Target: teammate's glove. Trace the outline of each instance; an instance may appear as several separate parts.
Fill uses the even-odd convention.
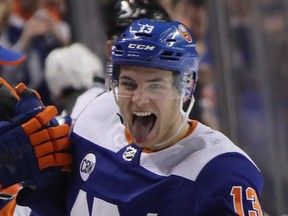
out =
[[[41,170],[50,167],[66,167],[70,165],[72,160],[71,154],[66,151],[70,144],[68,136],[69,130],[69,126],[66,124],[50,127],[47,126],[50,121],[56,116],[57,112],[56,108],[52,106],[45,107],[40,107],[31,111],[21,114],[13,119],[9,122],[2,123],[2,128],[0,124],[0,182],[2,187],[5,188],[16,183],[26,180],[40,173]]]

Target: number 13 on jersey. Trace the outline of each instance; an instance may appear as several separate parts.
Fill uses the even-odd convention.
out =
[[[231,191],[230,195],[233,196],[233,200],[234,208],[235,212],[240,216],[245,216],[244,210],[243,206],[243,202],[247,200],[248,201],[250,201],[252,206],[253,210],[249,210],[247,215],[246,216],[263,216],[263,213],[261,209],[261,205],[260,204],[256,193],[254,189],[249,187],[247,188],[245,193],[244,196],[246,197],[243,197],[243,191],[242,186],[234,186]]]

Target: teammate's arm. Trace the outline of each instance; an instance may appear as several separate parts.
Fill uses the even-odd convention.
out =
[[[57,113],[57,109],[52,106],[35,106],[35,104],[42,104],[37,94],[30,94],[23,100],[21,100],[21,95],[16,107],[16,113],[20,114],[8,121],[0,121],[0,188],[6,188],[12,185],[26,180],[33,176],[40,174],[40,172],[47,172],[47,168],[52,167],[57,167],[58,169],[67,168],[71,163],[72,159],[71,154],[69,151],[70,140],[68,136],[69,132],[69,125],[65,124],[59,125],[55,122],[55,117]],[[11,90],[11,95],[16,93]],[[8,86],[6,90],[12,89]]]

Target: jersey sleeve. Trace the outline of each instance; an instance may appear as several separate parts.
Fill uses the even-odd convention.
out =
[[[225,153],[216,157],[209,162],[207,164],[199,174],[196,180],[197,184],[199,184],[200,188],[205,191],[203,197],[199,199],[199,212],[204,212],[208,215],[213,215],[212,212],[224,212],[220,215],[229,215],[229,212],[237,213],[234,215],[249,215],[262,216],[263,214],[260,202],[260,196],[263,186],[263,179],[260,171],[252,161],[245,156],[239,153]],[[202,213],[198,214],[202,216]],[[212,214],[206,212],[208,211]]]
[[[16,206],[16,200],[15,198],[18,192],[21,188],[21,187],[18,183],[0,191],[0,215],[12,215],[14,214],[14,210]]]
[[[45,179],[41,177],[39,180],[39,184],[37,184],[37,187],[31,187],[24,185],[24,188],[21,190],[19,192],[16,199],[18,205],[23,206],[29,207],[35,215],[48,216],[61,216],[66,215],[66,211],[67,189],[69,174],[67,173],[58,173],[57,175],[45,176]]]

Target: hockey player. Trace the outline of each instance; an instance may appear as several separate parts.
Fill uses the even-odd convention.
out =
[[[88,47],[81,43],[74,43],[67,47],[54,49],[47,57],[45,61],[45,76],[48,88],[51,93],[51,98],[55,106],[60,110],[62,110],[60,117],[70,115],[73,121],[74,116],[78,116],[76,113],[71,116],[71,112],[79,95],[83,94],[88,89],[92,88],[94,79],[101,79],[104,81],[104,75],[102,63],[98,57]],[[84,101],[79,101],[80,111],[87,105]],[[102,93],[104,88],[104,83],[103,81],[102,87],[100,92]],[[94,95],[90,94],[90,98],[94,98],[97,93]]]
[[[158,5],[156,1],[128,1],[122,0],[117,2],[116,7],[115,2],[111,2],[111,5],[107,6],[108,10],[112,7],[114,12],[112,17],[108,17],[112,20],[107,21],[106,30],[108,39],[107,44],[107,55],[110,60],[110,51],[112,47],[112,42],[123,32],[125,28],[129,26],[133,20],[143,17],[149,17],[155,19],[168,19],[168,16],[162,8]],[[50,201],[42,201],[50,196],[46,193],[49,189],[43,192],[38,190],[28,191],[28,194],[25,189],[21,191],[20,199],[17,199],[21,205],[26,205],[31,207],[36,212],[41,215],[59,215],[59,212],[64,209],[64,205],[62,205],[63,208],[56,212],[54,211],[55,209],[50,207],[48,212],[46,207],[42,205]],[[114,100],[113,94],[110,93],[103,95],[104,101],[112,102],[113,106],[111,106],[110,112],[115,119],[115,126],[119,125],[122,127],[121,121],[117,115],[118,108]],[[88,99],[86,93],[81,99],[92,101],[96,96],[96,94],[91,97],[92,94],[90,94],[93,91],[95,93],[94,87],[93,90],[88,92],[90,96]],[[52,187],[51,191],[56,191],[60,195],[63,191],[63,189],[65,193],[65,187],[56,189]],[[83,103],[76,107],[77,111],[73,110],[76,114],[79,110],[79,107],[82,107]],[[105,116],[100,116],[105,122]],[[99,101],[99,105],[101,108],[101,101]],[[54,204],[53,207],[57,207],[57,201],[55,206]],[[100,90],[96,89],[96,93]],[[45,194],[45,197],[42,195]]]
[[[71,136],[75,145],[75,155],[68,197],[68,215],[105,215],[114,216],[118,215],[133,216],[179,215],[183,216],[200,215],[263,215],[260,203],[260,196],[263,185],[262,175],[258,168],[245,152],[232,143],[225,135],[204,125],[199,122],[188,119],[188,115],[193,106],[193,92],[195,88],[198,74],[198,57],[195,40],[187,28],[179,22],[166,22],[141,19],[132,23],[114,44],[112,54],[113,71],[111,85],[114,95],[110,94],[110,101],[105,94],[98,97],[84,110],[76,121]],[[192,98],[189,108],[185,113],[182,109],[182,103]],[[115,104],[119,105],[120,113],[115,113]],[[119,119],[119,115],[123,123]]]
[[[38,94],[34,91],[25,87],[22,82],[15,91],[4,79],[0,78],[0,100],[1,101],[0,138],[0,215],[10,216],[11,215],[34,215],[30,209],[21,207],[16,205],[15,198],[19,191],[22,187],[22,183],[33,184],[33,187],[40,182],[44,184],[55,179],[58,183],[58,174],[64,166],[66,171],[71,162],[71,154],[65,150],[70,144],[68,136],[69,128],[67,124],[58,125],[54,120],[55,125],[51,124],[57,112],[56,108],[52,106],[44,107]],[[5,65],[15,65],[24,61],[25,56],[21,54],[13,52],[0,46],[0,64]],[[59,175],[61,179],[63,175]],[[37,178],[33,178],[37,175]]]

